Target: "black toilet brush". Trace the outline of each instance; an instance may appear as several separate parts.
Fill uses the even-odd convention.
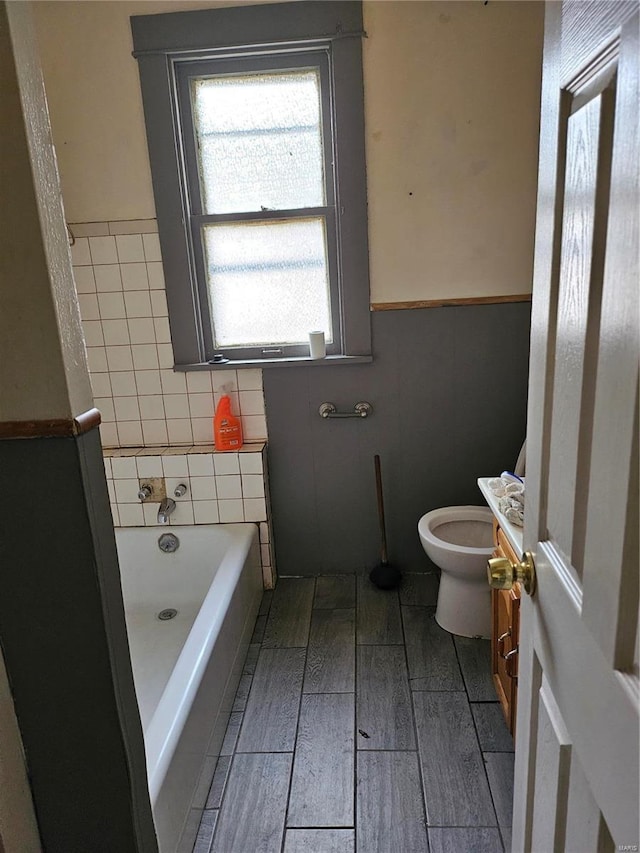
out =
[[[401,574],[399,570],[388,564],[385,524],[380,458],[377,454],[374,458],[378,512],[380,526],[381,540],[381,559],[379,564],[375,568],[371,570],[369,577],[373,584],[381,589],[388,590],[396,588],[401,583]]]

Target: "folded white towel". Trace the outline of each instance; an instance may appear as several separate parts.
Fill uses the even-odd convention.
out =
[[[498,505],[499,510],[505,517],[510,522],[518,526],[523,526],[524,516],[525,492],[525,486],[523,482],[514,482],[512,478],[497,477],[489,480],[488,483],[489,488],[495,496],[499,498]]]

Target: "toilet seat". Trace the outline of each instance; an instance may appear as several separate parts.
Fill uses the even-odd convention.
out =
[[[451,542],[437,536],[436,531],[439,526],[467,521],[488,522],[492,523],[493,515],[488,507],[467,505],[461,506],[445,507],[433,510],[421,517],[418,524],[418,530],[421,538],[431,542],[438,547],[456,554],[483,555],[488,551],[493,551],[493,544],[476,547]]]

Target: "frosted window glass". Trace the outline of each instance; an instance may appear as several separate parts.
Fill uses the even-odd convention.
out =
[[[236,346],[263,346],[307,343],[309,330],[324,330],[327,341],[331,343],[329,279],[326,257],[325,221],[321,218],[306,218],[288,222],[278,221],[207,225],[203,230],[208,275],[209,295],[216,348]]]
[[[258,211],[266,209],[295,209],[325,205],[321,124],[320,83],[317,69],[293,72],[241,75],[194,79],[191,84],[194,119],[198,150],[203,212],[209,214]]]

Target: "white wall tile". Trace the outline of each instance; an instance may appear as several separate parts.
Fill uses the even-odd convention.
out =
[[[98,299],[101,320],[125,318],[125,306],[122,292],[112,293],[105,293],[99,292]]]
[[[94,399],[95,406],[100,410],[102,422],[108,423],[117,421],[116,420],[113,399],[110,397],[98,397]]]
[[[242,497],[241,479],[239,475],[216,476],[216,489],[219,500],[239,499]]]
[[[191,496],[193,500],[214,500],[216,497],[216,479],[211,475],[210,477],[191,477],[190,482]]]
[[[189,419],[167,419],[167,426],[169,443],[174,444],[191,444],[193,440],[192,435],[191,423]]]
[[[143,247],[142,236],[139,234],[123,235],[115,237],[116,242],[118,259],[120,263],[141,262],[145,260]]]
[[[80,310],[82,321],[100,320],[97,296],[94,292],[87,294],[78,294],[78,299]]]
[[[113,475],[112,476],[111,458],[104,456],[103,461],[106,479],[112,479]]]
[[[79,266],[73,268],[73,274],[78,294],[85,293],[92,293],[96,291],[96,286],[94,272],[92,266],[87,266],[85,267]]]
[[[194,453],[187,456],[189,474],[194,477],[214,477],[213,454],[203,453]]]
[[[160,394],[162,389],[159,370],[147,370],[143,371],[136,371],[135,377],[138,393],[142,395]]]
[[[169,322],[167,317],[161,317],[159,318],[154,318],[153,322],[155,330],[155,335],[157,343],[162,344],[171,342],[171,336]]]
[[[258,522],[266,520],[266,502],[264,498],[262,499],[244,499],[244,517],[246,521]]]
[[[107,361],[110,371],[129,371],[133,369],[133,362],[131,348],[130,346],[106,346]]]
[[[150,300],[152,311],[152,315],[155,317],[163,317],[168,316],[168,309],[165,291],[163,290],[152,290],[150,293]]]
[[[264,544],[269,543],[269,528],[267,522],[260,522],[259,526],[260,536],[260,542]]]
[[[89,248],[93,265],[113,264],[118,262],[115,238],[110,236],[105,237],[89,237]]]
[[[161,457],[159,456],[139,456],[135,457],[137,469],[138,478],[163,477],[163,470]]]
[[[244,510],[242,500],[222,500],[218,502],[220,522],[223,523],[234,523],[244,521]]]
[[[189,416],[188,398],[186,394],[165,394],[164,400],[166,416],[168,419],[185,418]]]
[[[139,421],[141,416],[137,397],[119,397],[113,397],[117,421]]]
[[[150,421],[142,420],[143,441],[145,446],[163,446],[168,444],[168,436],[166,422],[165,420],[154,420]]]
[[[88,320],[83,322],[83,328],[86,347],[92,347],[101,346],[105,343],[103,335],[102,323],[98,320]]]
[[[165,478],[174,477],[188,477],[188,468],[186,455],[162,455],[162,462],[164,474]]]
[[[237,381],[239,391],[254,390],[262,390],[263,386],[261,369],[252,368],[250,369],[237,369]]]
[[[123,371],[121,372],[113,372],[110,374],[111,378],[112,392],[113,396],[125,397],[136,396],[137,391],[134,371]]]
[[[242,492],[243,498],[264,498],[264,480],[262,475],[256,474],[242,474]]]
[[[117,423],[119,444],[125,447],[138,447],[142,445],[142,432],[141,423],[133,421]]]
[[[238,459],[239,454],[235,452],[214,453],[214,466],[215,474],[220,476],[225,475],[240,474],[240,469]]]
[[[165,413],[163,399],[162,395],[144,395],[138,397],[140,412],[140,416],[143,421],[160,420],[165,420]]]
[[[193,438],[194,444],[208,444],[212,443],[214,438],[213,433],[213,425],[211,417],[205,418],[192,418],[192,422]]]
[[[262,544],[260,548],[261,552],[261,561],[263,566],[271,564],[271,557],[270,548],[268,544]]]
[[[118,292],[122,292],[122,282],[120,274],[120,267],[116,264],[111,264],[107,265],[94,267],[94,273],[97,292],[101,293]]]
[[[267,432],[266,417],[259,415],[249,415],[242,418],[243,428],[243,435],[245,440],[250,441],[265,439],[267,438]]]
[[[193,524],[194,522],[193,506],[190,500],[182,502],[176,501],[176,508],[170,518],[170,524],[177,525]]]
[[[163,394],[186,394],[186,381],[184,373],[175,372],[172,370],[161,370],[160,373]]]
[[[172,346],[169,342],[165,344],[158,344],[157,348],[158,352],[158,357],[159,367],[162,369],[172,369],[174,365],[174,359]]]
[[[90,379],[94,398],[101,397],[107,397],[112,395],[110,376],[109,372],[103,373],[94,373],[90,374]]]
[[[206,417],[213,418],[214,412],[214,401],[213,394],[210,392],[202,394],[188,394],[188,400],[190,413],[192,418],[201,417]]]
[[[219,518],[218,505],[217,501],[209,500],[204,501],[194,501],[193,504],[194,518],[195,524],[215,524],[219,522]]]
[[[130,264],[121,264],[120,267],[121,278],[124,291],[148,291],[149,287],[147,272],[147,268],[145,263],[134,263]]]
[[[147,272],[150,290],[163,290],[165,287],[163,268],[161,262],[149,262],[147,265]]]
[[[107,423],[109,424],[102,423],[100,426],[100,436],[103,447],[110,447],[117,446],[119,442],[117,427],[115,423]]]
[[[111,465],[114,479],[132,479],[137,477],[137,471],[136,460],[134,456],[126,456],[122,457],[113,457],[111,460]]]
[[[138,503],[138,504],[118,504],[119,522],[120,526],[126,527],[133,526],[144,526],[144,518],[142,505]]]
[[[74,245],[71,248],[71,255],[73,266],[88,266],[92,264],[91,254],[89,248],[88,238],[76,238]]]
[[[238,390],[237,371],[233,370],[217,370],[212,372],[212,384],[214,392],[218,395],[229,394]]]
[[[120,519],[117,504],[113,503],[110,506],[112,517],[113,526],[116,527],[120,526]]]
[[[104,372],[108,371],[108,367],[106,354],[106,350],[104,346],[96,347],[87,346],[87,358],[89,370],[92,372]]]
[[[250,415],[264,415],[265,410],[263,394],[261,390],[248,390],[239,392],[239,401],[240,411],[243,416]]]
[[[124,299],[126,314],[127,318],[140,318],[142,317],[151,318],[152,316],[150,295],[148,290],[140,290],[136,291],[126,291],[124,294]]]
[[[133,358],[133,363],[136,370],[154,369],[159,367],[158,360],[158,352],[155,344],[136,344],[131,346]]]
[[[157,501],[149,500],[142,503],[142,507],[145,526],[155,526],[158,522],[157,518],[159,505]]]
[[[139,484],[137,475],[135,479],[115,479],[114,481],[117,504],[130,503],[139,503],[140,499],[138,498]]]
[[[257,452],[253,453],[245,453],[239,453],[240,470],[242,474],[262,474],[263,470],[262,463],[262,454]]]
[[[211,373],[210,371],[193,371],[186,374],[187,387],[188,393],[206,393],[211,394],[212,390]]]
[[[105,344],[110,345],[128,345],[130,341],[129,331],[126,319],[117,319],[109,320],[103,319],[102,322],[103,331],[105,336]]]
[[[155,328],[153,320],[149,318],[144,319],[131,319],[127,321],[129,330],[130,339],[132,344],[155,344],[156,340]]]
[[[142,234],[145,261],[161,261],[161,253],[158,233]]]
[[[107,489],[110,502],[112,503],[116,502],[114,480],[107,480]]]

